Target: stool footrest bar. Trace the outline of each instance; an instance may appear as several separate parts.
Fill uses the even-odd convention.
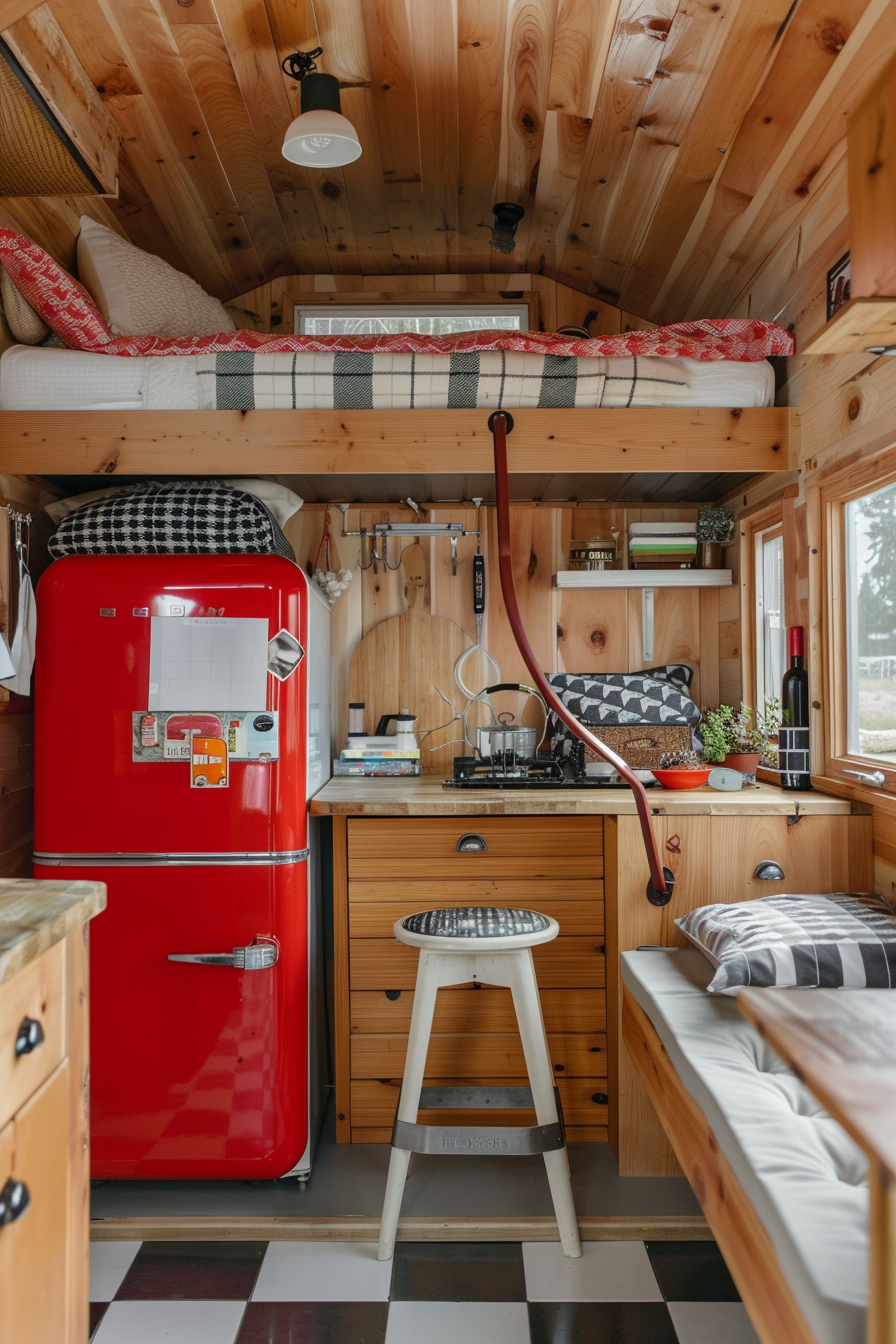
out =
[[[531,1109],[534,1105],[531,1088],[518,1086],[430,1086],[421,1088],[419,1109],[475,1109],[489,1107],[493,1109]]]
[[[479,1127],[422,1125],[396,1121],[393,1129],[392,1148],[429,1155],[454,1153],[500,1155],[532,1155],[561,1149],[566,1145],[562,1121],[546,1125],[501,1127]]]

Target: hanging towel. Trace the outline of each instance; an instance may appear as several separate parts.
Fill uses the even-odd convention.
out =
[[[36,603],[30,575],[20,554],[19,567],[18,615],[11,647],[7,647],[4,640],[0,654],[0,672],[5,671],[7,662],[11,669],[9,675],[0,676],[0,684],[10,691],[27,696],[31,689],[31,677],[35,654],[36,622]]]

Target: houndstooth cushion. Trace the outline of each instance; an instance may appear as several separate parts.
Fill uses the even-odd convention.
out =
[[[127,487],[75,510],[64,518],[48,545],[53,558],[71,555],[150,554],[280,554],[294,560],[294,552],[267,508],[259,500],[244,492],[210,481],[149,482]]]
[[[402,927],[412,933],[455,938],[486,938],[542,932],[550,927],[549,920],[543,915],[532,910],[488,907],[456,907],[421,912],[403,919]]]
[[[707,988],[711,992],[734,994],[742,987],[866,988],[896,988],[896,911],[879,896],[871,894],[839,893],[828,895],[778,895],[730,905],[714,904],[693,911],[674,921],[689,940],[703,952],[718,970]]]

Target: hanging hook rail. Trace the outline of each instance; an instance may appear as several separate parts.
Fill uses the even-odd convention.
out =
[[[365,569],[373,568],[373,573],[378,573],[378,562],[382,562],[386,569],[396,569],[399,565],[390,565],[387,556],[388,537],[402,538],[445,537],[451,542],[452,554],[452,574],[457,575],[457,544],[460,537],[475,536],[477,540],[477,548],[481,548],[481,533],[478,529],[468,530],[460,523],[435,523],[427,522],[395,523],[387,522],[374,524],[372,528],[362,528],[358,530],[347,530],[345,526],[347,506],[339,505],[343,515],[342,537],[361,537],[362,559],[358,567]],[[362,563],[365,538],[370,544],[370,558],[367,564]],[[378,548],[381,537],[383,541],[383,549],[381,554]]]

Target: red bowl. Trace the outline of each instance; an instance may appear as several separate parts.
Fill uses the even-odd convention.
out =
[[[706,784],[710,774],[711,769],[653,769],[652,773],[662,787],[677,790],[695,789]]]

